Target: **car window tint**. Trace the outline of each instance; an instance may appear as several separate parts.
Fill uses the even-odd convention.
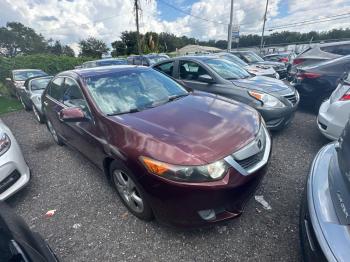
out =
[[[155,67],[155,69],[164,73],[167,75],[172,76],[173,69],[174,65],[174,61],[172,61],[170,62],[164,63],[159,65]]]
[[[84,109],[86,109],[87,105],[84,97],[77,82],[74,80],[70,78],[66,78],[65,84],[66,88],[66,90],[63,97],[63,103],[68,106],[71,107],[80,107]]]
[[[194,62],[188,61],[181,61],[180,64],[180,78],[186,80],[193,80],[197,81],[199,76],[201,75],[205,75],[205,74],[209,75],[209,74],[203,67],[198,64]]]
[[[49,88],[48,93],[50,96],[58,101],[62,101],[63,95],[65,91],[64,80],[64,78],[62,77],[58,77],[52,81]]]
[[[44,90],[47,86],[51,79],[52,78],[44,78],[40,79],[33,79],[31,82],[31,89],[32,91],[39,90]]]
[[[349,55],[350,53],[350,44],[343,44],[341,45],[328,46],[320,47],[320,48],[322,51],[339,55]]]

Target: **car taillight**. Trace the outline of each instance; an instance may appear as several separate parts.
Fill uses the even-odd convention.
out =
[[[349,90],[344,94],[343,95],[339,100],[340,101],[346,101],[350,100],[350,90]]]
[[[304,61],[304,59],[299,58],[295,58],[293,61],[293,65],[297,65],[303,63]]]
[[[289,60],[287,57],[284,57],[280,58],[279,62],[287,63]]]
[[[321,76],[321,74],[310,72],[300,72],[298,73],[297,74],[297,78],[300,79],[313,79],[317,78]]]

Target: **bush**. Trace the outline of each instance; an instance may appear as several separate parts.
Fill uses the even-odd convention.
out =
[[[3,86],[5,82],[5,78],[10,76],[10,71],[14,69],[24,69],[28,68],[33,69],[40,69],[51,75],[54,75],[62,71],[74,69],[74,67],[80,65],[84,62],[91,60],[93,60],[92,58],[84,57],[59,56],[47,54],[37,54],[35,55],[17,56],[13,58],[0,57],[0,93],[6,95],[6,90]]]

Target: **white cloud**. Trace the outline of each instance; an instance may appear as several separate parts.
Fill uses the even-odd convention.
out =
[[[19,21],[41,33],[47,38],[57,39],[77,50],[77,41],[92,36],[101,38],[108,44],[119,38],[121,32],[128,30],[135,30],[135,25],[133,13],[133,0],[101,0],[97,1],[85,0],[0,0],[0,27],[8,21]],[[168,21],[160,20],[159,11],[156,0],[140,0],[142,9],[141,26],[141,32],[152,31],[160,32],[164,31],[180,35],[186,35],[204,40],[213,39],[226,39],[227,33],[227,25],[229,18],[230,0],[199,0],[189,7],[185,0],[162,0],[181,8],[186,7],[186,11],[195,16],[222,23],[222,25],[204,21],[182,13],[176,21]],[[345,0],[307,0],[303,1],[289,0],[286,5],[284,0],[270,0],[266,28],[292,23],[309,19],[313,19],[350,12],[350,3]],[[259,0],[235,0],[235,20],[242,24],[240,32],[244,34],[253,33],[260,33],[262,25],[262,20],[265,8],[265,1]],[[350,27],[350,19],[345,19],[284,29],[304,32],[312,30],[327,30],[334,27]],[[279,6],[283,4],[289,10],[280,10]],[[179,13],[174,9],[173,12]]]

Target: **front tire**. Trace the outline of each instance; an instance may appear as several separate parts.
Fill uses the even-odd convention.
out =
[[[40,124],[44,123],[43,118],[43,116],[42,116],[34,105],[33,103],[32,108],[33,112],[36,119],[37,119]]]
[[[115,161],[111,163],[110,170],[109,169],[111,181],[124,205],[126,206],[131,213],[142,220],[149,221],[153,219],[153,213],[151,208],[147,201],[146,196],[141,186],[137,181],[135,177],[131,171],[124,165]]]
[[[54,140],[59,146],[63,146],[64,145],[63,141],[59,136],[53,126],[50,120],[47,120],[47,126]]]
[[[21,96],[19,96],[19,99],[23,107],[26,111],[30,111],[30,107],[27,106],[23,100]]]

